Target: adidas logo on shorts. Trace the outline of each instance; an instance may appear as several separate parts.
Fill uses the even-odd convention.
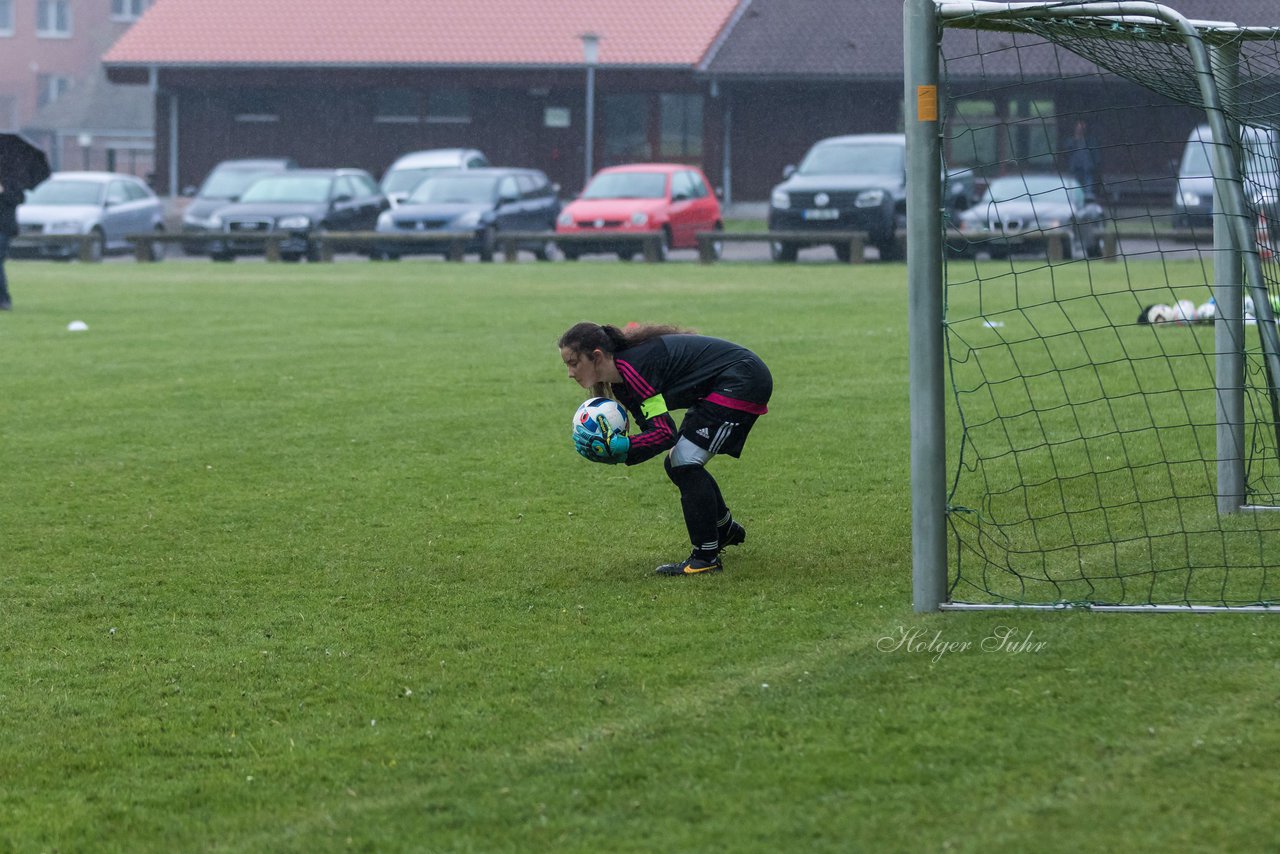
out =
[[[705,427],[696,430],[696,435],[706,439],[710,439],[709,429]]]

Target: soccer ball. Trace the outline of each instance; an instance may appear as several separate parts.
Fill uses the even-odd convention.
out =
[[[1191,300],[1187,299],[1181,299],[1176,302],[1173,307],[1176,322],[1186,324],[1194,322],[1198,319],[1198,313],[1197,308]]]
[[[576,411],[573,421],[573,431],[584,428],[594,437],[598,436],[606,441],[613,435],[627,435],[629,421],[626,409],[616,401],[608,398],[596,397],[584,401]]]
[[[1202,322],[1206,322],[1213,321],[1216,317],[1216,302],[1211,298],[1208,302],[1204,303],[1198,307],[1197,311],[1198,319]]]
[[[1147,311],[1148,322],[1152,324],[1165,323],[1169,323],[1177,320],[1177,314],[1174,308],[1166,304],[1156,304],[1149,307]]]

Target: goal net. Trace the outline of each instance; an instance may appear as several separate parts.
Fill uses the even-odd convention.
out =
[[[1280,361],[1274,306],[1280,306],[1280,274],[1275,253],[1280,224],[1280,39],[1274,30],[1195,21],[1153,3],[998,4],[936,1],[933,49],[937,51],[936,152],[953,180],[974,180],[976,204],[957,215],[938,205],[927,226],[942,235],[937,253],[911,254],[911,263],[937,265],[942,294],[942,371],[945,378],[945,607],[1110,607],[1156,609],[1280,608]]]

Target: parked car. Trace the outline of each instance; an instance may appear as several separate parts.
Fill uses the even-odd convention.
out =
[[[812,240],[781,240],[771,243],[771,254],[776,261],[794,261],[800,248],[830,244],[840,261],[850,261],[849,242],[823,240],[823,231],[864,231],[884,260],[902,260],[906,248],[897,234],[906,227],[906,140],[904,134],[867,134],[832,137],[816,142],[797,166],[784,169],[784,181],[772,189],[768,218],[769,231],[812,232]],[[940,177],[945,183],[946,204],[955,212],[968,206],[973,199],[974,175],[969,169],[949,169]]]
[[[298,167],[293,158],[281,157],[258,158],[225,160],[219,163],[212,169],[198,188],[191,187],[184,190],[184,195],[193,197],[183,213],[181,230],[182,234],[206,235],[210,232],[209,219],[214,212],[227,204],[238,200],[240,195],[248,186],[261,177]],[[181,244],[185,253],[191,255],[208,255],[208,244],[201,239]]]
[[[411,152],[401,156],[386,170],[380,183],[381,188],[393,204],[399,204],[425,179],[439,172],[467,169],[485,168],[492,165],[480,150],[463,148],[446,148]]]
[[[1191,131],[1180,162],[1174,201],[1174,227],[1212,229],[1214,183],[1212,158],[1213,134],[1209,124],[1201,124]],[[1280,132],[1262,127],[1242,126],[1240,130],[1244,156],[1242,172],[1245,201],[1265,216],[1272,238],[1280,235]]]
[[[552,232],[560,209],[558,189],[540,170],[514,168],[478,168],[438,173],[420,183],[403,202],[379,215],[376,231],[389,234],[425,234],[454,233],[470,235],[464,251],[479,254],[481,261],[493,261],[499,235],[504,231]],[[393,260],[405,254],[448,254],[448,244],[389,242],[376,250],[374,256]],[[549,260],[554,252],[554,243],[546,238],[524,244],[540,260]]]
[[[704,174],[698,169],[687,165],[658,163],[618,165],[604,169],[596,174],[577,198],[565,207],[556,221],[560,249],[569,261],[590,253],[616,253],[620,259],[629,260],[642,248],[642,242],[634,238],[636,234],[657,233],[661,235],[659,258],[664,261],[670,249],[697,248],[696,233],[723,230],[721,207]],[[573,242],[572,235],[603,234],[616,235],[616,240]]]
[[[39,235],[88,235],[92,238],[91,252],[94,259],[109,254],[133,251],[133,245],[124,238],[132,234],[164,231],[164,205],[147,184],[134,176],[107,172],[79,171],[75,172],[56,172],[30,192],[17,210],[19,234],[11,247],[10,256],[69,259],[79,256],[78,242],[56,243],[21,241],[22,236]]]
[[[224,232],[226,239],[210,242],[210,255],[215,261],[231,260],[235,255],[262,254],[265,245],[258,239],[244,239],[242,235],[282,232],[290,234],[279,246],[282,260],[295,261],[302,259],[318,260],[318,250],[313,237],[316,231],[372,231],[381,212],[391,206],[369,173],[359,169],[336,168],[332,169],[294,169],[260,178],[243,191],[238,201],[218,209],[209,219],[210,228]]]
[[[1067,178],[1056,173],[1009,175],[993,179],[977,204],[959,215],[956,221],[960,239],[951,241],[949,251],[964,257],[972,257],[977,251],[986,251],[993,259],[1006,257],[1014,252],[1043,249],[1050,233],[1059,232],[1063,236],[1062,252],[1063,258],[1102,256],[1105,224],[1103,207],[1073,178]]]

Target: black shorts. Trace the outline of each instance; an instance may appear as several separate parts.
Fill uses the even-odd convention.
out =
[[[679,436],[686,439],[712,455],[725,454],[736,458],[740,456],[748,435],[759,415],[734,409],[704,400],[687,409],[679,430]]]

